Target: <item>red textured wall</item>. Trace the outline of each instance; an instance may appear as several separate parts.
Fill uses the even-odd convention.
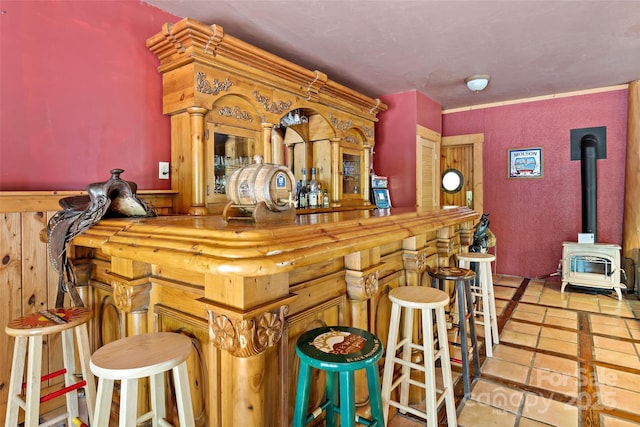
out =
[[[389,108],[378,115],[379,121],[376,125],[376,142],[374,158],[374,167],[376,174],[389,177],[389,183],[391,202],[394,207],[416,207],[416,124],[420,125],[436,132],[440,133],[442,125],[441,114],[441,106],[420,92],[415,90],[394,94],[386,95],[380,98]]]
[[[84,189],[88,183],[109,179],[109,169],[118,168],[126,169],[123,178],[135,181],[141,189],[169,189],[169,180],[158,180],[158,161],[170,161],[170,120],[161,113],[161,76],[157,71],[158,61],[145,45],[146,39],[160,31],[164,22],[176,22],[178,18],[136,0],[103,1],[3,1],[0,34],[0,190],[69,190]]]
[[[456,113],[443,115],[443,136],[477,133],[484,133],[484,209],[490,216],[490,228],[497,236],[498,261],[497,268],[499,273],[535,277],[555,272],[560,259],[563,241],[577,241],[577,235],[581,230],[581,181],[580,162],[570,160],[570,129],[607,126],[607,159],[597,160],[598,242],[621,244],[622,231],[628,90],[621,90]],[[543,147],[543,179],[508,179],[507,152],[509,148]]]

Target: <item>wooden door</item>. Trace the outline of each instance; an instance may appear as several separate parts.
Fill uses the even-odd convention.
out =
[[[417,207],[429,209],[434,209],[440,206],[439,187],[440,165],[438,161],[439,157],[441,136],[438,133],[422,127],[418,125],[417,129],[416,148],[416,203]]]
[[[460,172],[463,178],[462,186],[459,191],[451,192],[440,190],[440,200],[441,206],[467,206],[478,212],[483,212],[483,181],[482,146],[484,139],[484,134],[470,134],[442,138],[440,165],[441,175],[451,168]]]

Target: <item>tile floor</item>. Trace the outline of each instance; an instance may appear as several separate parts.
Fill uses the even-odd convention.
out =
[[[462,427],[539,427],[546,426],[569,427],[623,427],[640,426],[640,302],[636,296],[630,293],[619,302],[614,293],[591,292],[568,286],[564,294],[560,293],[561,281],[556,277],[543,280],[496,275],[494,281],[497,311],[499,315],[500,343],[494,347],[493,358],[481,357],[481,376],[474,381],[470,398],[463,402],[458,395],[458,425]],[[396,413],[390,420],[389,427],[413,427],[425,425],[423,421]],[[444,411],[440,411],[440,425],[447,426]]]

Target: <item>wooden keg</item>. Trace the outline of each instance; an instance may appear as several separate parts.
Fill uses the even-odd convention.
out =
[[[273,164],[263,164],[257,159],[258,163],[242,167],[233,171],[228,181],[227,195],[232,204],[247,206],[256,205],[263,201],[269,210],[276,212],[288,210],[294,208],[290,200],[295,199],[295,179],[293,174],[286,166]]]

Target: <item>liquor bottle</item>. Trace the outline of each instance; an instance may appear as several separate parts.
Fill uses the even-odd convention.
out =
[[[308,194],[309,202],[309,208],[315,209],[319,207],[318,203],[319,197],[319,187],[318,182],[316,179],[316,168],[312,168],[312,175],[311,180],[309,184],[309,190]]]
[[[300,182],[300,189],[298,193],[298,207],[301,209],[305,209],[308,207],[307,198],[308,197],[307,192],[307,191],[306,168],[302,168],[302,178]]]
[[[327,189],[324,189],[323,194],[323,207],[325,208],[329,208],[330,206],[329,200],[328,191]]]

